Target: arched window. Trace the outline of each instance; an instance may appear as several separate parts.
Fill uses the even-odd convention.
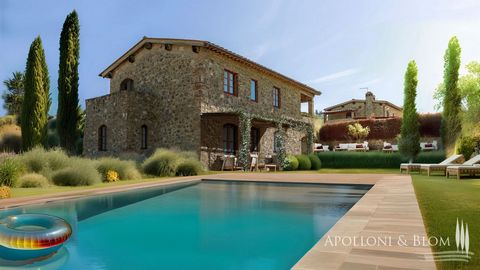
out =
[[[98,134],[98,150],[101,151],[106,151],[107,149],[107,132],[106,127],[107,126],[103,125],[99,127]]]
[[[141,128],[141,149],[147,149],[148,144],[147,143],[148,133],[148,129],[146,125],[142,125]]]
[[[237,128],[235,125],[231,124],[225,124],[223,127],[223,146],[224,152],[230,154],[234,154],[237,147]]]
[[[120,87],[120,91],[132,91],[133,89],[134,83],[132,79],[128,78],[126,79],[125,79],[121,82]]]

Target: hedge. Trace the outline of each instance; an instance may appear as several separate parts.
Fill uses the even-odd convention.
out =
[[[404,157],[403,159],[399,153],[368,152],[322,152],[317,154],[321,161],[323,168],[399,168],[401,163],[408,162]],[[445,159],[445,153],[442,151],[437,151],[433,152],[421,152],[413,162],[420,163],[439,163]]]
[[[325,124],[320,130],[318,136],[319,134],[320,141],[339,141],[348,140],[347,135],[347,125],[358,122],[365,127],[370,127],[370,133],[366,140],[385,139],[394,139],[400,132],[402,118],[388,118],[386,119],[360,119],[346,122],[330,123]],[[441,114],[423,114],[419,116],[420,128],[420,133],[422,137],[440,137]]]

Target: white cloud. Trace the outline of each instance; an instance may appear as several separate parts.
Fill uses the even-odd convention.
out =
[[[352,69],[348,69],[334,73],[317,78],[310,81],[312,83],[320,83],[325,82],[334,81],[338,79],[350,76],[359,72],[359,69],[355,68],[350,68]]]
[[[249,54],[249,58],[255,61],[257,61],[267,52],[270,47],[270,45],[269,43],[265,43],[255,47]]]

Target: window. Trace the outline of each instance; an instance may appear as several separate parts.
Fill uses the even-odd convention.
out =
[[[224,70],[224,93],[226,93],[232,95],[237,95],[237,74],[227,70]]]
[[[230,154],[234,154],[237,147],[236,148],[237,136],[237,127],[231,124],[227,124],[223,126],[223,146],[224,152]]]
[[[258,102],[258,96],[257,85],[257,81],[252,79],[251,78],[250,85],[250,100],[253,101]]]
[[[126,79],[125,79],[121,82],[120,87],[120,91],[132,91],[133,89],[133,80],[128,78]]]
[[[352,118],[352,112],[347,112],[346,115],[347,120],[348,119]]]
[[[98,131],[98,150],[101,151],[106,151],[107,149],[107,132],[106,127],[105,125],[101,125]]]
[[[259,150],[259,145],[260,133],[258,128],[251,128],[251,132],[250,136],[251,140],[250,145],[250,151],[253,152],[258,152]]]
[[[141,128],[141,149],[147,149],[147,141],[148,133],[148,129],[146,125],[142,125]]]
[[[276,108],[280,108],[280,89],[276,87],[273,87],[273,92],[272,90],[273,96],[273,106]]]

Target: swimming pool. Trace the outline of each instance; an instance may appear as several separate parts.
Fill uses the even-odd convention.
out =
[[[159,187],[50,203],[42,205],[16,208],[0,212],[0,217],[18,213],[46,213],[64,218],[72,225],[73,235],[61,251],[47,260],[29,265],[33,269],[228,269],[290,269],[348,210],[370,189],[369,185],[301,184],[232,181],[202,181],[198,183],[183,184],[172,187]]]

